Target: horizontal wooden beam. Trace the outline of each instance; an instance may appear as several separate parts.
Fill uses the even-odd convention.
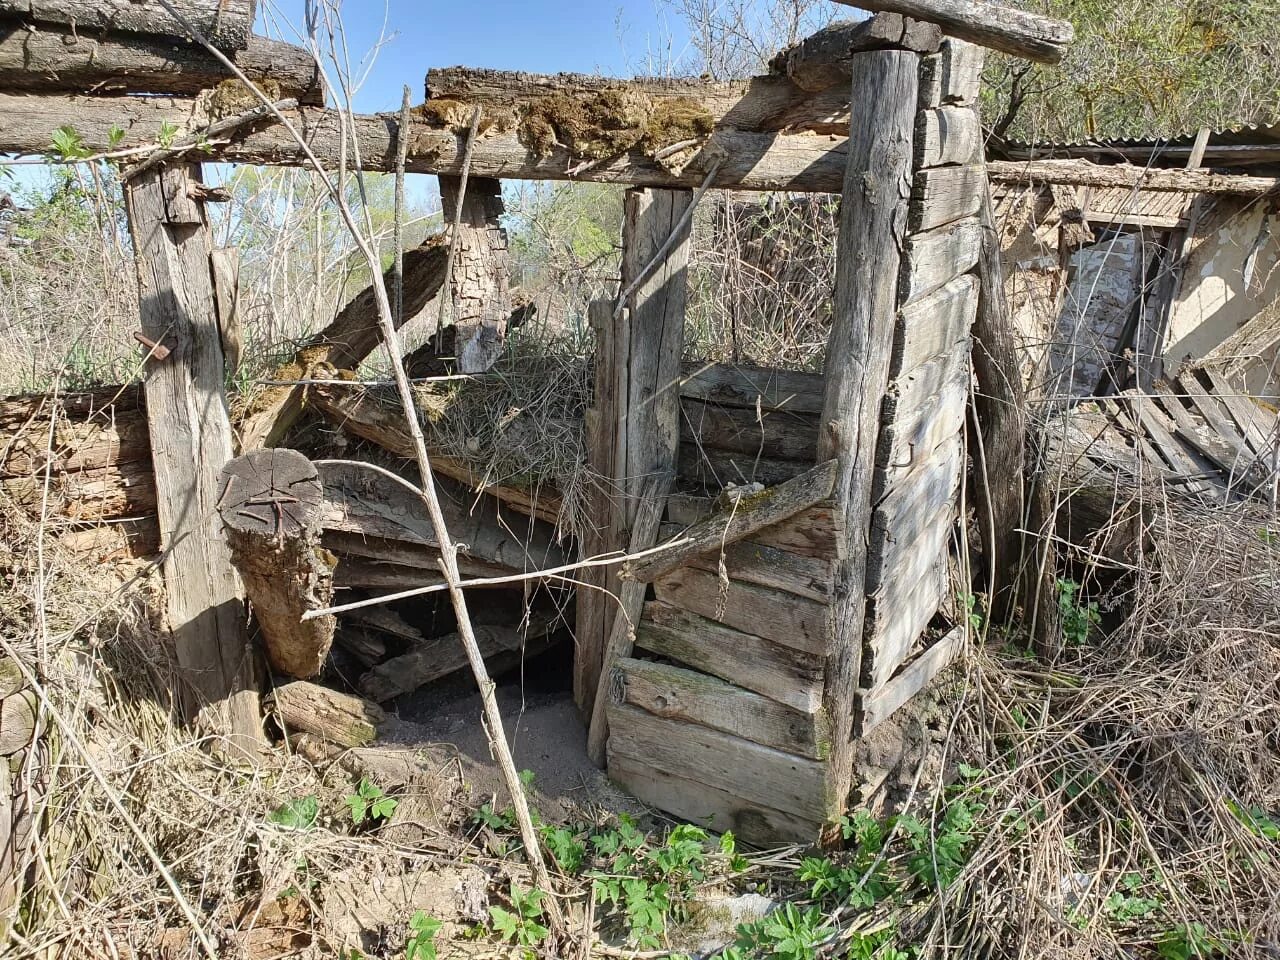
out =
[[[179,38],[116,33],[99,36],[69,27],[43,26],[38,29],[0,27],[0,89],[44,93],[64,91],[100,94],[149,93],[192,96],[235,76],[221,62],[202,47]],[[229,54],[231,60],[246,76],[270,90],[275,99],[290,97],[305,105],[322,106],[325,100],[322,80],[313,59],[305,49],[287,43],[253,36],[244,48]]]
[[[717,162],[721,164],[711,185],[722,189],[839,192],[845,165],[846,137],[813,133],[757,133],[725,128],[716,130],[680,170],[669,169],[637,150],[587,166],[560,145],[539,156],[521,142],[517,130],[490,130],[476,141],[470,168],[471,176],[540,180],[578,180],[662,187],[690,187],[700,185]],[[75,130],[84,148],[98,152],[156,146],[163,123],[184,131],[193,128],[194,101],[170,98],[52,96],[0,93],[0,152],[28,155],[49,155],[54,131],[63,126]],[[306,166],[305,155],[281,124],[263,124],[223,142],[213,141],[202,160],[287,166]],[[407,172],[462,174],[465,130],[423,121],[419,116],[408,131]],[[365,170],[390,172],[395,170],[397,121],[394,115],[357,115],[346,148],[357,146]],[[286,113],[322,163],[337,166],[343,144],[338,112],[304,107]],[[111,132],[116,128],[124,132],[118,141]]]
[[[1071,23],[980,0],[836,0],[841,3],[869,11],[891,12],[940,25],[947,34],[1016,56],[1042,63],[1056,63],[1062,60],[1067,48],[1074,39],[1074,29]]]
[[[836,21],[778,54],[770,64],[775,72],[784,73],[802,89],[816,93],[838,85],[847,94],[852,75],[851,57],[859,52],[886,47],[899,47],[926,54],[934,53],[940,48],[942,35],[938,25],[913,20],[894,13],[883,13],[861,21]]]
[[[189,39],[189,31],[157,0],[0,0],[0,18],[17,18],[32,24],[60,24],[74,27],[80,36],[109,31],[115,31]],[[243,50],[249,42],[256,13],[256,0],[183,0],[176,4],[185,19],[222,51]]]
[[[691,558],[708,551],[726,546],[791,517],[831,496],[836,476],[836,461],[828,461],[797,477],[753,495],[748,495],[739,500],[736,505],[692,527],[682,535],[683,545],[630,562],[624,566],[622,577],[641,582],[650,582],[686,564]]]
[[[1201,170],[1152,169],[1124,164],[1110,165],[1095,164],[1082,160],[1044,160],[1040,161],[1007,161],[991,162],[987,166],[990,179],[995,182],[1010,184],[1046,183],[1101,188],[1141,189],[1156,191],[1197,192],[1206,194],[1261,197],[1280,190],[1280,177],[1262,177],[1214,173]]]

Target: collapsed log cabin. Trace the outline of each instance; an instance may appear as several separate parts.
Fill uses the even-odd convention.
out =
[[[589,529],[576,530],[578,556],[658,551],[650,561],[585,569],[575,611],[574,690],[594,750],[616,781],[655,806],[759,843],[813,839],[873,794],[885,772],[866,763],[859,748],[953,660],[965,640],[963,617],[949,616],[973,340],[982,309],[1000,296],[983,213],[988,188],[977,107],[983,50],[958,36],[1050,60],[1071,35],[1065,25],[980,2],[876,3],[898,12],[832,28],[778,57],[771,75],[738,84],[535,76],[457,69],[428,73],[427,98],[404,128],[390,116],[352,118],[364,168],[391,171],[403,146],[406,171],[479,179],[477,198],[495,198],[499,178],[594,180],[628,185],[619,294],[592,308],[596,376],[584,427],[585,461],[597,478]],[[99,466],[75,465],[75,449],[43,465],[45,478],[146,463],[145,496],[117,508],[150,512],[164,555],[167,611],[180,656],[217,728],[245,739],[260,736],[255,658],[246,655],[242,594],[273,615],[257,617],[274,668],[313,674],[331,642],[368,668],[356,686],[369,698],[384,700],[463,661],[449,636],[429,636],[394,610],[290,627],[301,603],[324,605],[331,591],[417,589],[437,581],[440,536],[384,466],[383,472],[326,464],[290,466],[253,448],[280,443],[302,408],[302,384],[286,385],[257,408],[239,460],[223,390],[221,321],[234,298],[217,289],[199,163],[183,148],[197,144],[220,162],[302,165],[305,153],[269,110],[250,110],[218,137],[199,136],[211,119],[234,117],[257,100],[218,105],[140,69],[120,91],[171,96],[69,96],[39,76],[0,92],[0,151],[45,153],[57,127],[73,126],[85,150],[151,157],[162,123],[180,132],[162,158],[125,173],[151,352],[137,408],[146,412],[128,460],[95,399],[62,401],[61,411],[83,407],[106,452]],[[682,363],[692,188],[823,191],[842,195],[833,321],[823,374]],[[508,572],[538,576],[576,549],[551,531],[560,509],[557,491],[488,483],[463,464],[436,458],[460,495],[445,521],[467,548],[463,572],[487,582]],[[325,369],[331,382],[305,391],[313,409],[398,458],[410,450],[405,413],[384,408],[365,386],[339,382],[377,343],[372,316],[361,325],[357,304],[298,354],[292,381]],[[415,295],[428,298],[445,283],[460,322],[480,330],[501,322],[507,308],[493,204],[466,205],[452,202],[482,259],[449,273],[438,248],[427,249]],[[346,143],[337,114],[304,104],[280,107],[322,163],[336,164]],[[486,633],[489,654],[513,653],[528,642],[505,625]],[[315,90],[304,69],[266,97]],[[265,586],[253,572],[277,563],[293,578]],[[1021,430],[1005,450],[987,452],[1021,464]],[[1019,518],[1004,510],[987,524],[1012,531]],[[107,19],[107,32],[140,27]]]

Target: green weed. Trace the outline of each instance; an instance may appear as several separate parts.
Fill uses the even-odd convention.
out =
[[[494,930],[504,942],[512,943],[527,948],[535,948],[549,937],[549,928],[538,921],[544,918],[544,909],[541,904],[545,894],[536,888],[524,891],[512,881],[508,897],[514,910],[510,911],[494,905],[488,908]]]
[[[365,777],[360,780],[355,793],[345,797],[344,802],[350,809],[353,823],[358,826],[368,821],[389,820],[398,805],[398,801],[386,795],[382,789]]]

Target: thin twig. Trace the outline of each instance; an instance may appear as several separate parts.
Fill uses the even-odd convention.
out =
[[[473,111],[464,152],[462,169],[458,185],[444,276],[447,289],[441,290],[437,314],[437,326],[435,335],[436,353],[440,350],[442,332],[444,328],[446,308],[452,298],[446,294],[452,289],[454,269],[459,238],[459,234],[469,177],[474,145],[482,112],[481,107],[477,106]]]
[[[409,86],[405,84],[397,134],[397,148],[395,174],[395,207],[393,228],[394,258],[394,316],[399,327],[404,325],[404,279],[403,275],[404,253],[403,222],[405,203],[405,171],[411,103],[411,92]]]

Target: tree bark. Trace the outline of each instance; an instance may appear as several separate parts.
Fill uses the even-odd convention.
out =
[[[156,35],[180,39],[189,39],[187,30],[159,3],[153,0],[0,0],[0,16],[21,18],[28,23],[72,25],[79,34],[110,31]],[[179,6],[185,18],[220,50],[228,52],[244,49],[249,42],[256,13],[256,0],[184,0]]]
[[[313,677],[320,673],[333,640],[337,618],[329,616],[303,621],[304,613],[330,605],[333,595],[334,557],[320,545],[323,498],[322,485],[315,466],[297,451],[284,449],[257,451],[229,462],[222,472],[223,493],[218,506],[233,561],[242,578],[261,631],[269,663],[275,671],[301,680]]]
[[[205,48],[181,39],[112,33],[101,37],[75,29],[47,25],[34,30],[4,24],[0,26],[0,86],[13,91],[93,93],[97,95],[128,93],[195,95],[235,76]],[[310,54],[301,47],[260,37],[251,37],[245,48],[229,54],[231,61],[252,80],[272,90],[276,98],[293,97],[306,106],[324,106],[324,91],[320,74]]]
[[[823,698],[833,731],[825,804],[832,823],[844,812],[853,771],[853,700],[859,677],[866,605],[867,535],[872,519],[872,491],[881,406],[889,381],[897,307],[897,294],[911,180],[919,80],[919,55],[908,52],[887,50],[856,54],[852,61],[852,90],[877,90],[879,94],[854,116],[849,141],[849,157],[841,205],[832,332],[827,346],[826,389],[818,447],[818,461],[838,460],[834,498],[844,512],[847,535],[837,574],[833,637],[826,667]]]
[[[450,224],[457,222],[456,251],[450,285],[451,319],[456,329],[454,344],[457,372],[478,373],[488,370],[501,355],[510,311],[508,240],[500,219],[504,212],[500,181],[492,178],[469,177],[465,196],[460,198],[461,177],[440,176],[444,221]],[[457,217],[459,198],[462,202],[461,217]]]

